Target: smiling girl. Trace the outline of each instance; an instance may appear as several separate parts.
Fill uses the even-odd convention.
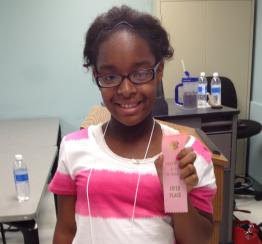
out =
[[[111,114],[109,121],[70,134],[64,137],[61,145],[58,169],[48,189],[58,195],[58,216],[53,243],[58,244],[72,243],[77,244],[123,244],[127,243],[146,244],[173,244],[177,242],[181,244],[199,244],[208,243],[212,230],[212,200],[216,188],[212,162],[208,162],[205,158],[194,151],[191,147],[195,139],[191,136],[186,146],[178,155],[181,172],[180,177],[186,182],[188,194],[188,213],[166,214],[164,210],[164,205],[161,174],[163,162],[161,147],[163,136],[179,134],[179,131],[158,123],[152,116],[152,111],[155,101],[158,84],[162,79],[165,60],[171,58],[173,54],[166,31],[162,27],[157,19],[148,14],[136,11],[126,6],[112,8],[107,12],[97,17],[90,27],[86,36],[84,52],[85,67],[91,69],[95,80],[103,99],[104,104]]]

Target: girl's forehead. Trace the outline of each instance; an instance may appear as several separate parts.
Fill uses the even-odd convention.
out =
[[[154,55],[151,50],[149,45],[146,40],[141,37],[137,34],[124,30],[112,33],[105,41],[101,43],[98,49],[97,60],[97,65],[104,63],[109,63],[129,61],[133,60],[135,62],[140,62],[146,60],[153,64],[155,63],[155,59]]]

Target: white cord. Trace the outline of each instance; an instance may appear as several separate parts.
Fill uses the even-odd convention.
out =
[[[91,168],[91,169],[88,176],[87,183],[87,198],[88,208],[89,218],[90,228],[91,240],[91,244],[95,243],[92,241],[94,240],[93,235],[93,227],[91,217],[91,211],[89,197],[89,184],[91,175],[93,168]]]
[[[106,126],[103,134],[104,138],[107,131],[108,127],[110,121],[109,120],[106,124]]]
[[[138,190],[141,176],[139,168],[140,163],[138,166],[138,178],[136,187],[135,196],[133,207],[133,209],[131,219],[131,228],[130,232],[132,232],[133,225],[134,221],[135,207],[136,209],[137,198]],[[146,158],[148,153],[152,138],[155,126],[155,120],[153,120],[153,125],[150,136],[147,146],[144,156],[143,160],[144,162]],[[131,234],[128,236],[132,236]]]

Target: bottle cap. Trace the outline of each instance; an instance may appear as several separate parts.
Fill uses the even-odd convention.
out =
[[[205,72],[201,72],[200,75],[201,77],[205,77],[206,73],[205,75]]]
[[[15,157],[16,160],[22,160],[23,158],[24,157],[20,154],[16,154]]]
[[[218,72],[214,72],[213,75],[213,77],[218,77],[219,76]]]

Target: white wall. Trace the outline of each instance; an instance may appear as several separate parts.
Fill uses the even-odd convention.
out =
[[[255,37],[254,56],[253,80],[253,84],[251,101],[250,106],[250,118],[259,122],[262,124],[262,2],[259,0],[257,0],[256,19]],[[262,184],[262,133],[252,137],[250,142],[249,165],[249,174],[260,183]]]
[[[62,0],[12,0],[10,1],[0,1],[0,119],[7,118],[38,117],[54,116],[61,118],[62,134],[78,129],[82,121],[92,105],[100,103],[101,99],[96,85],[92,82],[91,75],[82,68],[82,53],[85,33],[91,21],[100,13],[116,5],[126,4],[137,9],[152,13],[152,0],[101,0],[97,1],[83,0],[66,1]]]

